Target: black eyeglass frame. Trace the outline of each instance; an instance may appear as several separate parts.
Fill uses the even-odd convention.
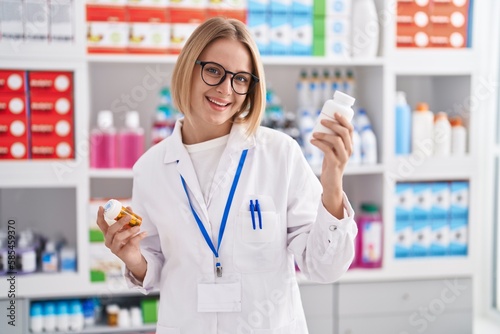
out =
[[[196,60],[195,63],[201,66],[200,74],[202,79],[204,83],[210,86],[217,86],[224,82],[226,78],[228,73],[232,75],[230,80],[232,89],[236,94],[241,95],[246,95],[250,93],[255,87],[260,80],[258,77],[251,73],[243,71],[239,72],[232,72],[227,70],[221,65],[215,62],[209,61],[205,62],[205,61]],[[203,76],[203,70],[206,64],[212,64],[220,67],[224,70],[224,74],[221,78],[219,82],[215,84],[210,84],[206,82]],[[246,93],[240,93],[236,91],[233,85],[233,80],[236,75],[241,73],[250,75],[252,79],[252,82]]]

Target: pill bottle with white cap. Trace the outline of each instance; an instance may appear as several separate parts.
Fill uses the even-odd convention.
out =
[[[345,117],[349,123],[352,119],[354,114],[352,107],[356,99],[342,92],[337,90],[334,94],[333,99],[330,99],[325,102],[319,115],[315,126],[313,132],[320,132],[329,134],[333,134],[333,131],[321,124],[321,120],[325,119],[337,122],[334,115],[338,113]]]

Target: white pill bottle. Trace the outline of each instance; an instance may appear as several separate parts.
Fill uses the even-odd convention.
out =
[[[356,99],[342,92],[337,90],[334,94],[333,99],[327,100],[324,104],[322,108],[321,112],[318,117],[313,132],[320,132],[329,134],[333,134],[333,131],[321,124],[321,120],[325,119],[337,122],[334,116],[336,112],[340,114],[345,117],[350,123],[352,119],[354,114],[352,107]]]

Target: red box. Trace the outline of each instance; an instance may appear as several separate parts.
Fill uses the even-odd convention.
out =
[[[73,141],[63,140],[56,140],[51,137],[32,137],[31,152],[31,159],[69,159],[74,158],[74,145]]]
[[[0,93],[24,93],[26,90],[26,75],[25,71],[16,71],[0,70]]]
[[[169,11],[165,8],[155,8],[133,7],[128,8],[130,28],[128,51],[134,53],[168,53],[169,49],[171,36],[170,31],[170,22]]]
[[[33,114],[31,117],[31,124],[30,129],[32,138],[39,137],[46,137],[44,138],[52,137],[58,141],[62,138],[65,139],[72,139],[74,131],[73,121],[71,117],[59,117],[52,115],[47,116],[36,114],[38,115]]]
[[[27,116],[26,95],[24,94],[9,93],[0,94],[0,118],[4,118],[10,116]]]
[[[30,96],[30,111],[32,115],[38,114],[45,115],[68,116],[72,116],[74,109],[73,103],[73,99],[71,95],[62,95],[39,93],[32,93]]]
[[[184,7],[170,7],[170,19],[171,23],[195,23],[199,24],[203,22],[207,19],[207,11],[204,9],[199,9]]]
[[[4,118],[3,116],[0,120],[0,138],[19,138],[27,135],[28,131],[27,120],[26,116],[22,116],[20,117],[10,117]]]
[[[18,138],[0,138],[0,160],[7,159],[28,159],[28,135]]]
[[[207,18],[218,17],[231,18],[236,19],[246,24],[247,20],[247,11],[245,10],[240,10],[218,9],[208,9],[207,12]]]
[[[30,94],[40,92],[45,94],[49,93],[72,95],[73,93],[73,72],[37,71],[30,71],[28,74],[28,85],[30,92]]]

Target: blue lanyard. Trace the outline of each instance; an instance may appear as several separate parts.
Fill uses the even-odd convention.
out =
[[[217,249],[215,247],[210,237],[201,220],[195,210],[190,199],[186,184],[184,178],[180,175],[184,190],[186,194],[191,210],[201,232],[204,237],[206,242],[212,251],[216,259],[216,268],[217,276],[220,277],[222,276],[222,268],[221,264],[219,260],[219,250],[224,232],[229,212],[234,195],[239,179],[246,157],[248,149],[247,149],[242,152],[239,163],[237,168],[226,204],[219,231]]]

